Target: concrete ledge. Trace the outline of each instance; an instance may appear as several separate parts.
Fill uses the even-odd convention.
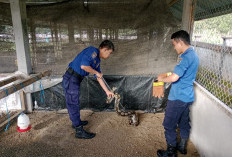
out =
[[[198,150],[200,155],[206,157],[228,157],[232,155],[232,151],[231,147],[232,143],[232,109],[227,106],[210,93],[200,85],[197,83],[195,83],[195,96],[196,100],[192,106],[190,115],[191,117],[191,123],[192,127],[190,139],[194,144]]]

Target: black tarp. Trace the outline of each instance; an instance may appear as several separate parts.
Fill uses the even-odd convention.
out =
[[[154,77],[148,76],[124,76],[104,75],[104,78],[110,87],[115,87],[117,88],[116,92],[120,94],[121,98],[121,103],[125,108],[127,110],[142,110],[148,112],[153,112],[158,110],[161,111],[166,107],[166,103],[168,95],[170,88],[166,83],[165,88],[165,95],[163,99],[154,98],[152,95],[152,84],[154,80]],[[114,100],[109,104],[106,103],[106,95],[105,93],[97,81],[93,76],[89,76],[84,79],[81,84],[80,93],[80,109],[90,109],[95,111],[112,110],[114,109]],[[36,100],[40,108],[51,110],[57,110],[66,108],[64,93],[61,83],[57,84],[57,85],[45,90],[44,92],[45,98],[43,103],[40,101],[41,97],[40,92],[36,92],[32,94],[33,101]]]

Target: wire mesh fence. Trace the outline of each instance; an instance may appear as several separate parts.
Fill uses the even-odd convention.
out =
[[[228,23],[227,19],[231,19],[232,14],[221,16],[196,22],[195,25],[193,35],[193,44],[197,53],[199,54],[200,64],[197,76],[196,81],[204,87],[211,93],[223,102],[230,107],[232,107],[232,42],[232,27]],[[225,30],[229,30],[226,33]]]
[[[27,8],[29,23],[28,23],[31,47],[31,54],[33,70],[35,72],[41,71],[49,66],[53,70],[53,74],[60,75],[64,73],[67,66],[81,50],[89,46],[93,46],[98,47],[102,40],[107,39],[111,40],[115,46],[115,51],[108,60],[102,60],[101,65],[101,69],[104,74],[111,75],[140,75],[157,74],[166,71],[171,71],[176,61],[177,56],[171,47],[169,39],[172,32],[178,29],[180,22],[172,20],[172,15],[165,1],[158,1],[154,2],[138,0],[134,1],[116,1],[110,0],[97,3],[87,2],[84,6],[81,2],[73,1],[65,2],[61,4],[41,6],[30,6]],[[166,60],[169,64],[165,64]]]
[[[0,44],[0,72],[5,73],[9,73],[13,72],[17,70],[17,65],[15,64],[16,59],[15,42],[14,38],[13,27],[11,17],[10,9],[10,5],[5,3],[0,3]]]
[[[200,62],[200,67],[199,67],[197,76],[196,81],[204,87],[215,96],[221,100],[223,102],[229,106],[232,107],[232,71],[231,67],[232,57],[232,47],[213,45],[215,44],[210,44],[198,42],[196,42],[195,47],[195,49],[199,56]]]

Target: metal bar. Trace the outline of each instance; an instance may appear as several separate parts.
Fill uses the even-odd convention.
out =
[[[105,84],[110,91],[112,91],[112,90],[107,83],[103,77],[102,78],[102,79]]]

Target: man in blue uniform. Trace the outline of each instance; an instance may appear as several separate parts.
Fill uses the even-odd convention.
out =
[[[193,83],[194,83],[196,76],[199,64],[199,59],[193,48],[190,47],[190,38],[189,34],[185,31],[181,30],[172,34],[171,38],[175,50],[179,56],[179,62],[176,66],[172,74],[169,76],[161,74],[157,77],[159,82],[172,82],[172,86],[168,97],[167,108],[166,106],[165,116],[163,124],[165,131],[165,136],[167,144],[167,150],[158,150],[156,154],[160,157],[176,157],[177,155],[176,149],[182,154],[187,154],[186,145],[189,137],[191,126],[190,127],[189,108],[192,103],[193,103],[194,99]],[[177,144],[177,134],[176,130],[179,126],[180,136],[180,140]]]
[[[114,50],[114,46],[112,42],[108,40],[104,40],[100,45],[99,48],[91,47],[89,47],[85,49],[77,55],[73,61],[69,64],[68,69],[63,76],[62,86],[64,88],[67,107],[70,119],[72,122],[72,127],[76,129],[76,133],[75,137],[77,138],[81,138],[88,139],[95,137],[95,134],[93,133],[86,132],[83,128],[84,125],[87,125],[88,121],[81,121],[80,118],[79,94],[80,92],[80,84],[84,77],[88,75],[90,73],[94,74],[95,78],[96,78],[108,97],[111,97],[115,95],[110,91],[108,89],[104,83],[102,79],[103,74],[101,73],[100,66],[100,58],[105,59],[107,59]]]

